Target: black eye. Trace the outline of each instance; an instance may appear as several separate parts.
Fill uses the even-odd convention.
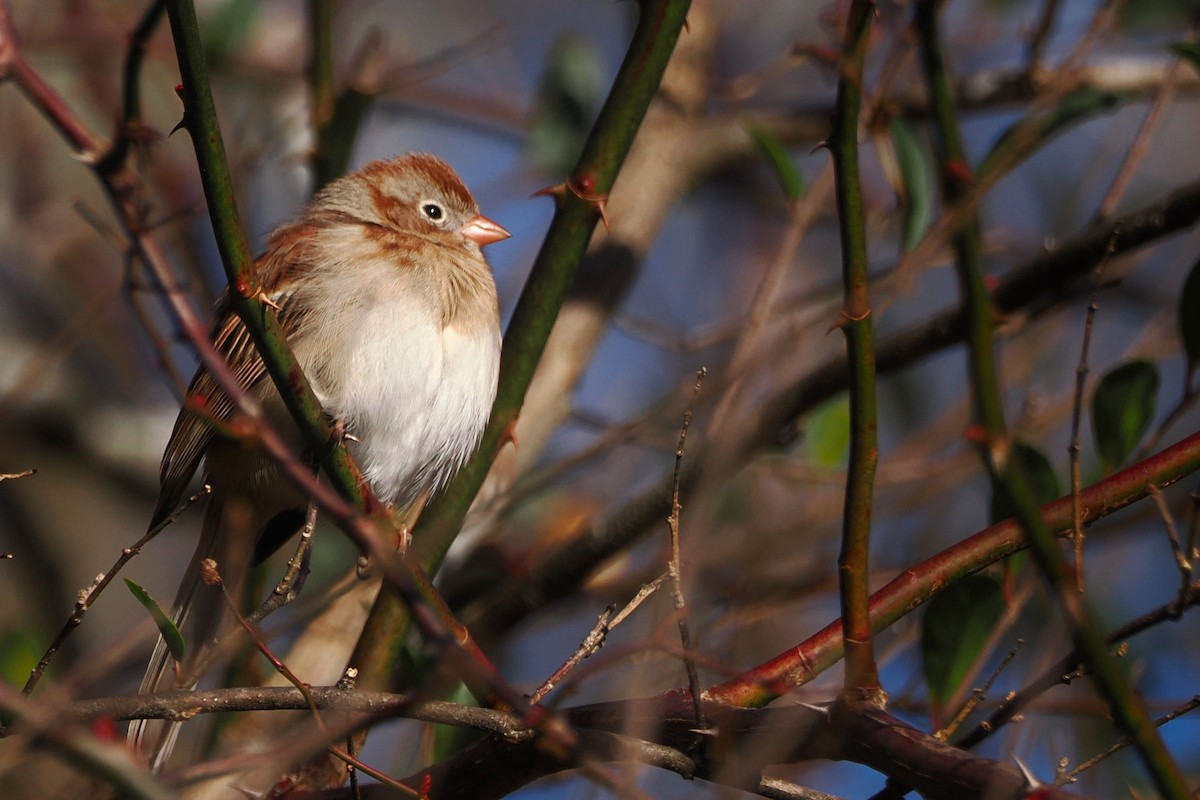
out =
[[[431,201],[427,201],[421,204],[421,211],[429,220],[436,223],[441,221],[445,218],[445,213],[441,205]]]

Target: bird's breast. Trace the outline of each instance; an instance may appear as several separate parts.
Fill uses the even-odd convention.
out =
[[[426,490],[439,488],[473,451],[485,424],[495,396],[500,344],[498,322],[486,314],[480,324],[446,326],[422,304],[407,297],[364,304],[343,320],[327,320],[323,341],[338,343],[311,359],[302,357],[307,373],[311,360],[315,387],[325,409],[359,440],[350,444],[372,488],[387,502],[404,504]]]

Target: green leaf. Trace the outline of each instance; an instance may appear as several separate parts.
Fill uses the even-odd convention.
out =
[[[769,163],[780,182],[788,202],[794,202],[806,192],[802,176],[796,168],[783,144],[770,133],[756,126],[751,126],[748,130],[760,153]]]
[[[1094,435],[1104,472],[1109,473],[1121,466],[1132,452],[1148,429],[1154,416],[1159,379],[1157,368],[1151,361],[1138,359],[1128,362],[1112,370],[1102,378],[1094,393],[1092,401],[1092,419]]]
[[[843,465],[847,456],[850,439],[850,417],[848,396],[843,394],[821,404],[810,414],[805,429],[805,452],[810,463],[820,467],[833,468]]]
[[[1038,448],[1022,442],[1015,443],[1010,456],[1022,470],[1037,503],[1042,505],[1058,498],[1063,494],[1062,488],[1051,464],[1045,455]],[[1009,501],[1007,497],[993,489],[991,508],[991,523],[995,523],[1015,516],[1016,511]]]
[[[979,660],[1005,605],[1000,582],[982,575],[969,575],[932,597],[922,621],[921,647],[926,680],[936,716],[940,719],[947,706],[959,692],[962,685],[970,678],[974,666]]]
[[[894,117],[891,123],[891,135],[903,183],[905,195],[903,199],[904,215],[903,249],[908,252],[920,239],[930,224],[934,192],[933,168],[929,155],[910,124],[902,117]]]
[[[1200,72],[1200,45],[1192,42],[1177,42],[1170,45],[1170,49],[1178,56],[1189,63],[1195,71]]]
[[[186,648],[184,639],[178,627],[164,612],[157,602],[139,585],[126,577],[125,582],[130,591],[134,596],[149,612],[175,661],[180,662],[184,659]]]
[[[1193,266],[1183,285],[1178,311],[1180,333],[1188,364],[1189,373],[1195,370],[1197,363],[1200,363],[1200,259]]]
[[[981,162],[976,172],[981,178],[1015,152],[1026,152],[1044,144],[1055,135],[1080,121],[1116,106],[1122,98],[1120,94],[1101,91],[1091,87],[1083,87],[1067,95],[1055,109],[1034,119],[1024,118],[1016,122],[1000,135]]]

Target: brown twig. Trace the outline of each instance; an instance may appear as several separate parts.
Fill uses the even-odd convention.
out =
[[[1099,222],[1107,221],[1111,218],[1129,186],[1137,169],[1149,151],[1150,143],[1167,107],[1175,95],[1180,74],[1183,68],[1182,62],[1177,60],[1169,68],[1132,143],[1127,151],[1119,169],[1098,207],[1095,220]]]
[[[1024,643],[1024,639],[1018,639],[1016,644],[1006,655],[982,686],[973,690],[971,698],[962,708],[952,721],[941,729],[934,733],[934,737],[942,741],[948,741],[965,719],[986,700],[987,694],[1002,672],[1016,656]]]
[[[1071,653],[1053,665],[1019,691],[1011,693],[992,714],[957,743],[964,748],[972,749],[1018,715],[1038,697],[1055,686],[1069,683],[1083,675],[1078,655]],[[1193,583],[1189,588],[1182,602],[1177,598],[1149,612],[1114,629],[1107,637],[1111,647],[1135,635],[1159,624],[1177,619],[1184,610],[1200,601],[1200,583]]]
[[[255,647],[271,664],[274,669],[300,691],[313,714],[314,720],[319,728],[324,732],[325,728],[318,708],[309,690],[308,684],[300,680],[281,659],[274,655],[269,646],[259,634],[255,627],[238,609],[238,604],[230,594],[220,574],[219,565],[214,559],[208,558],[202,563],[201,580],[207,585],[219,587],[226,602],[228,610],[239,624],[250,637]]]
[[[195,503],[210,493],[210,487],[206,486],[201,491],[188,498],[173,512],[159,523],[148,530],[139,540],[122,549],[121,554],[107,572],[100,575],[92,584],[80,591],[74,610],[32,671],[22,691],[25,696],[31,694],[38,684],[44,673],[67,639],[82,622],[89,609],[101,593],[127,563],[140,552],[143,547]]]
[[[1042,71],[1045,46],[1054,28],[1060,4],[1060,0],[1045,0],[1033,29],[1027,46],[1026,69],[1031,81],[1035,81]]]
[[[302,680],[276,655],[259,633],[252,621],[240,613],[221,576],[216,561],[207,558],[202,568],[202,579],[206,584],[219,586],[229,611],[251,639],[255,647],[271,664],[273,668],[300,692],[318,730],[329,738],[328,752],[350,766],[352,776],[354,769],[359,769],[372,777],[405,793],[415,794],[409,789],[385,774],[362,762],[349,752],[332,744],[340,736],[330,732],[322,716],[310,685]],[[315,525],[316,507],[310,500],[305,527],[311,536],[310,525]],[[307,548],[302,545],[299,550],[306,552]]]
[[[702,705],[702,691],[695,663],[690,654],[695,648],[687,621],[688,610],[682,586],[680,532],[680,476],[686,440],[692,417],[692,408],[708,370],[702,367],[697,371],[691,402],[685,411],[675,456],[671,512],[667,520],[670,536],[671,553],[667,573],[671,582],[673,600],[681,643],[684,650],[683,660],[693,701],[697,732],[705,732],[708,728]]]
[[[1041,113],[1052,109],[1080,85],[1078,74],[1089,54],[1116,18],[1116,10],[1125,0],[1109,0],[1094,14],[1087,30],[1061,64],[1054,69],[1054,79],[1032,95],[1030,114],[1013,128],[1005,146],[988,157],[987,163],[979,165],[971,181],[952,202],[947,203],[943,214],[926,231],[914,247],[904,253],[895,267],[896,279],[891,296],[881,306],[889,305],[898,292],[911,285],[920,270],[937,263],[936,256],[977,217],[978,209],[989,191],[1018,164],[1030,155],[1041,143]],[[1027,83],[1028,76],[1023,73],[1020,80]],[[958,111],[967,110],[959,105]]]
[[[386,584],[396,590],[410,608],[413,619],[432,645],[449,654],[463,671],[464,679],[484,695],[495,695],[510,706],[522,710],[528,720],[542,731],[555,748],[565,753],[577,752],[578,737],[543,709],[533,709],[500,675],[462,625],[455,619],[420,567],[411,558],[395,553],[380,530],[381,520],[364,516],[332,488],[313,477],[311,468],[267,422],[261,405],[244,390],[223,357],[209,341],[207,326],[200,320],[156,240],[147,233],[140,195],[142,185],[138,176],[125,165],[109,165],[94,171],[112,202],[134,252],[145,262],[161,287],[164,298],[203,364],[243,417],[248,432],[271,460],[278,464],[282,475],[308,496],[380,565]],[[80,160],[95,167],[106,148],[57,93],[30,66],[17,46],[6,4],[0,1],[0,78],[11,78],[31,103],[43,113],[77,152]]]
[[[1183,609],[1193,578],[1194,567],[1188,552],[1184,550],[1172,515],[1161,490],[1152,485],[1148,485],[1148,492],[1156,507],[1162,519],[1176,565],[1181,575],[1181,585],[1178,598],[1179,608]]]
[[[1105,751],[1083,762],[1073,769],[1060,776],[1055,782],[1061,785],[1075,782],[1079,774],[1095,766],[1109,756],[1133,744],[1132,739],[1127,736],[1112,745]],[[1160,727],[1200,706],[1200,695],[1197,695],[1179,708],[1174,710],[1167,714],[1154,720],[1155,727]]]
[[[572,656],[561,666],[534,692],[530,696],[530,702],[536,704],[541,702],[547,694],[560,684],[581,661],[595,654],[603,647],[609,633],[614,629],[651,595],[656,591],[667,578],[669,574],[665,573],[654,580],[644,585],[622,610],[614,616],[615,605],[610,605],[598,618],[596,623]]]
[[[171,800],[177,796],[143,768],[133,763],[123,748],[112,743],[101,742],[94,735],[61,725],[61,716],[41,703],[33,702],[0,680],[0,709],[26,742],[36,742],[71,765],[100,779],[113,789],[116,795],[131,800]],[[6,756],[12,756],[11,745],[6,751]],[[8,775],[5,783],[12,785]],[[0,49],[4,44],[0,38]]]
[[[1071,423],[1071,435],[1068,447],[1072,510],[1072,537],[1077,589],[1081,594],[1084,590],[1084,563],[1083,559],[1084,529],[1080,497],[1082,486],[1080,467],[1081,444],[1080,437],[1084,393],[1088,371],[1088,355],[1095,316],[1098,309],[1098,298],[1101,275],[1106,259],[1098,264],[1095,270],[1091,298],[1087,309],[1074,390]]]
[[[292,602],[302,589],[308,575],[311,553],[312,538],[317,519],[317,505],[310,500],[306,514],[305,523],[300,533],[295,551],[289,560],[284,574],[264,603],[247,618],[250,623],[257,623],[274,611]]]
[[[842,800],[837,796],[829,794],[775,778],[763,777],[760,781],[757,792],[760,796],[777,800]]]

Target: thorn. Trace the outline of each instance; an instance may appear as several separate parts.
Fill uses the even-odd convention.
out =
[[[574,178],[562,183],[542,188],[534,192],[530,197],[543,196],[551,196],[560,204],[566,197],[568,191],[591,205],[598,213],[606,229],[611,230],[610,222],[607,216],[606,204],[608,196],[606,193],[594,193],[594,178],[590,176],[585,176],[576,183]]]
[[[100,162],[102,155],[92,152],[72,152],[70,157],[88,166],[94,166]]]
[[[1014,756],[1013,759],[1024,778],[1029,789],[1036,790],[1044,785],[1035,777],[1025,764],[1021,761],[1019,757]]]
[[[946,170],[948,175],[957,183],[964,185],[968,185],[974,182],[974,175],[970,167],[964,161],[958,160],[951,160],[946,163]]]
[[[566,191],[566,183],[560,183],[550,186],[544,187],[533,192],[529,197],[547,196],[552,197],[558,203],[565,197]]]
[[[978,445],[985,445],[990,441],[987,433],[982,425],[974,424],[967,427],[964,432],[964,437],[968,442]]]
[[[797,705],[812,710],[822,713],[828,714],[829,710],[833,707],[834,703],[816,704],[805,702],[798,702]]]
[[[173,135],[178,131],[187,127],[188,118],[185,103],[185,108],[184,113],[180,120],[171,130],[168,134],[168,138]],[[175,85],[175,92],[181,103],[183,103],[184,87],[182,83]]]
[[[499,444],[501,448],[506,444],[511,443],[516,450],[519,446],[516,431],[517,419],[515,418],[509,422],[501,436]]]
[[[843,308],[839,313],[837,321],[830,325],[826,330],[824,335],[827,336],[833,331],[839,329],[843,329],[851,323],[861,321],[869,317],[871,313],[869,309],[858,315],[852,315]]]
[[[260,286],[253,295],[256,300],[270,307],[278,313],[282,310],[281,305],[268,295],[264,289]]]
[[[331,436],[332,440],[335,445],[341,445],[348,441],[359,443],[361,440],[349,431],[343,419],[338,418],[331,421]]]
[[[810,152],[810,156],[815,154],[822,149],[829,149],[829,144],[827,140],[822,140],[814,146]]]

